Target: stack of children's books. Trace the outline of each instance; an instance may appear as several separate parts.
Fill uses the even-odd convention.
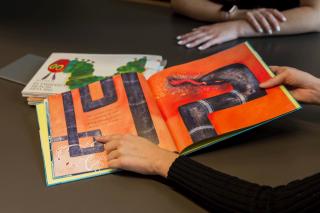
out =
[[[273,77],[273,73],[248,43],[244,43],[205,58],[168,68],[150,75],[139,71],[146,70],[147,65],[146,58],[137,58],[114,70],[118,71],[115,75],[106,77],[93,72],[95,63],[80,58],[71,60],[60,56],[52,59],[55,63],[48,61],[42,69],[58,70],[69,75],[67,87],[60,86],[65,89],[72,89],[62,93],[49,96],[43,103],[37,105],[37,110],[46,178],[47,185],[54,185],[110,173],[116,171],[108,166],[108,158],[103,144],[96,141],[95,136],[118,134],[132,134],[147,138],[153,143],[164,149],[177,152],[185,155],[231,137],[301,108],[284,86],[280,86],[268,89],[259,88],[259,84]],[[58,72],[36,74],[41,79],[54,79],[60,78]],[[156,69],[160,66],[161,59],[153,59]],[[85,76],[91,76],[87,82],[80,79]],[[103,71],[111,68],[100,66]],[[36,77],[33,82],[37,81]]]
[[[158,71],[163,69],[167,63],[161,56],[155,55],[135,55],[87,54],[65,53],[53,53],[34,76],[23,90],[22,95],[27,98],[28,104],[33,105],[41,102],[50,95],[64,92],[87,85],[88,84],[104,79],[105,77],[123,73],[134,72],[143,73],[147,77]]]

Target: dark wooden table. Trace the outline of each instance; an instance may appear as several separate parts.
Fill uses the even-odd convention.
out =
[[[36,54],[47,57],[51,52],[118,53],[135,53],[160,54],[167,58],[170,66],[207,56],[242,41],[233,41],[203,52],[185,49],[176,45],[176,36],[202,24],[174,14],[169,9],[108,0],[98,1],[69,0],[43,1],[34,0],[14,2],[2,7],[3,11],[0,16],[0,67],[28,53]],[[48,213],[75,212],[200,212],[204,210],[168,186],[160,179],[146,177],[129,173],[103,176],[48,188],[45,184],[41,151],[35,109],[27,105],[20,93],[23,87],[0,79],[1,115],[0,125],[1,143],[0,165],[1,171],[0,180],[0,212],[44,212]],[[310,105],[297,112],[227,141],[194,154],[192,158],[216,169],[260,184],[279,185],[320,172],[320,108]],[[305,35],[270,38],[248,39],[268,64],[294,66],[320,76],[320,34],[307,34]]]

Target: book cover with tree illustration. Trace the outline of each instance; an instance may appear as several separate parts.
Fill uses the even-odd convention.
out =
[[[105,77],[123,73],[135,72],[144,73],[146,77],[147,77],[164,68],[164,61],[161,56],[151,55],[118,55],[96,54],[86,54],[64,53],[53,53],[43,65],[27,85],[22,92],[23,96],[46,97],[51,94],[55,94],[82,87],[91,83],[101,80]]]
[[[148,80],[140,72],[127,72],[138,68],[142,62],[136,61],[119,69],[122,73],[61,94],[50,96],[45,103],[37,106],[40,127],[41,143],[44,159],[47,184],[53,185],[109,173],[115,171],[108,167],[107,155],[104,149],[104,145],[94,140],[94,136],[128,133],[145,137],[162,148],[182,154],[186,154],[231,137],[299,109],[300,106],[283,86],[266,89],[260,89],[259,84],[273,77],[273,74],[248,43],[244,43],[203,59],[198,60],[168,68],[151,76]]]

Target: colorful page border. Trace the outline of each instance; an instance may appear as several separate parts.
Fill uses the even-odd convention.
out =
[[[102,170],[89,172],[76,175],[65,176],[60,178],[54,178],[53,175],[53,170],[50,151],[49,138],[49,130],[48,125],[47,110],[46,103],[42,103],[37,105],[36,104],[36,109],[38,118],[40,138],[44,166],[44,170],[46,181],[47,186],[51,186],[64,183],[71,182],[79,180],[93,177],[112,173],[113,173],[119,170],[111,169],[104,169]]]

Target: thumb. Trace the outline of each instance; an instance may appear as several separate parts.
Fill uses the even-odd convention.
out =
[[[268,80],[264,82],[259,85],[262,88],[271,88],[277,86],[278,86],[284,83],[285,79],[285,75],[286,74],[282,73],[278,75],[273,78]]]

